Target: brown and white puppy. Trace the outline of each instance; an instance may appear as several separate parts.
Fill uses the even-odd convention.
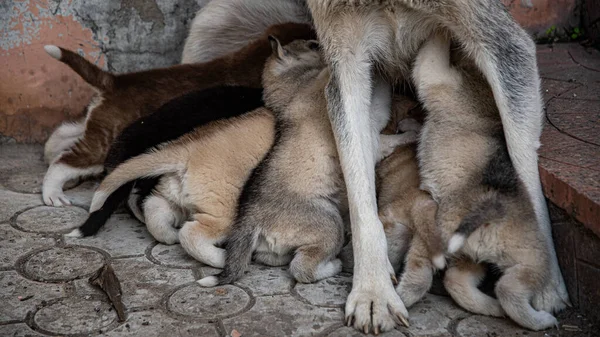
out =
[[[419,97],[428,112],[421,135],[418,152],[423,189],[431,193],[438,204],[437,223],[446,239],[450,239],[449,250],[456,257],[445,274],[445,286],[453,298],[464,308],[479,314],[501,316],[505,313],[520,325],[533,330],[545,329],[558,324],[550,307],[540,306],[540,297],[551,279],[551,252],[537,223],[535,210],[526,187],[520,179],[509,155],[501,121],[491,90],[485,79],[472,64],[462,60],[456,68],[450,64],[450,41],[444,35],[436,34],[424,44],[416,59],[413,74]],[[483,276],[481,262],[494,263],[503,273],[495,288],[497,300],[481,292],[477,287]],[[400,283],[398,291],[403,300],[415,294]]]
[[[176,140],[162,145],[158,149],[135,157],[120,165],[102,181],[95,193],[90,208],[90,213],[100,209],[108,197],[120,187],[129,182],[139,178],[162,176],[159,185],[155,188],[160,198],[151,198],[144,208],[147,212],[145,218],[152,235],[173,243],[178,240],[189,254],[196,259],[214,267],[223,268],[225,260],[224,251],[216,246],[225,238],[235,215],[238,198],[246,180],[252,171],[271,147],[274,136],[274,119],[272,113],[263,107],[242,116],[211,122]],[[173,210],[168,214],[153,214],[152,209],[165,210]],[[162,221],[163,217],[174,217],[176,221]],[[162,219],[151,219],[158,215]],[[182,221],[181,230],[177,229]]]
[[[98,91],[88,107],[85,121],[59,127],[46,148],[47,161],[51,163],[43,182],[43,200],[48,205],[61,206],[70,203],[63,193],[63,185],[68,181],[80,177],[99,174],[103,171],[103,164],[109,147],[116,136],[128,125],[142,116],[146,115],[173,98],[191,91],[195,91],[222,85],[236,85],[259,88],[261,84],[261,75],[265,60],[270,54],[270,47],[267,37],[270,33],[280,37],[284,43],[300,38],[312,38],[314,34],[309,25],[288,23],[270,27],[265,35],[234,53],[206,63],[179,65],[166,68],[119,75],[112,74],[102,70],[75,53],[55,46],[45,46],[46,51],[53,57],[68,65]]]
[[[316,41],[295,41],[284,47],[273,38],[273,56],[267,61],[263,77],[265,105],[275,112],[277,136],[273,147],[248,180],[241,195],[237,216],[227,241],[225,270],[219,275],[207,277],[197,282],[204,287],[232,283],[243,275],[254,254],[255,260],[268,265],[290,265],[289,271],[297,281],[307,283],[333,276],[341,271],[341,261],[336,258],[344,243],[344,228],[343,215],[346,211],[346,198],[344,185],[332,131],[326,112],[324,89],[329,80],[329,72],[324,63]],[[415,140],[415,133],[411,135],[398,135],[383,137],[384,148],[393,148],[401,143]],[[387,84],[387,96],[374,98],[374,110],[387,110],[382,115],[389,114],[391,91]]]

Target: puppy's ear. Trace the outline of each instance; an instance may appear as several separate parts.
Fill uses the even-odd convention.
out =
[[[273,54],[277,56],[280,59],[286,56],[287,52],[283,48],[281,45],[280,41],[275,37],[273,35],[269,35],[268,37],[272,50]]]

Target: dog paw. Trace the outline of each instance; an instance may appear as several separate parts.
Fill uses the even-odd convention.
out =
[[[536,331],[544,330],[550,328],[558,326],[558,322],[556,318],[551,314],[547,312],[543,311],[538,311],[533,315],[531,325],[526,327]]]
[[[402,324],[408,327],[408,312],[403,303],[391,284],[387,279],[383,278],[380,282],[370,282],[366,286],[355,285],[348,297],[346,305],[346,326],[353,326],[358,330],[368,334],[371,331],[376,334],[382,332],[391,330],[398,324]]]
[[[43,193],[43,200],[46,205],[55,207],[70,206],[71,204],[70,200],[69,200],[63,192],[58,190],[54,190],[56,191],[50,191],[47,193]]]
[[[421,130],[422,126],[419,122],[414,119],[410,118],[405,118],[399,122],[397,126],[399,131],[404,132],[413,131],[417,133]]]

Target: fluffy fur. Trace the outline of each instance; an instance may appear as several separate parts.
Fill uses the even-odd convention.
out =
[[[348,193],[355,262],[353,285],[346,304],[346,321],[359,330],[379,332],[392,329],[400,317],[405,318],[409,314],[392,285],[393,270],[389,266],[384,229],[377,215],[374,175],[375,129],[368,113],[373,83],[373,67],[380,69],[393,80],[407,79],[412,61],[420,45],[439,27],[447,28],[484,75],[491,88],[501,117],[510,157],[531,198],[551,259],[551,280],[543,291],[544,307],[561,307],[568,297],[553,248],[548,214],[541,188],[537,166],[537,151],[542,124],[542,111],[534,43],[524,30],[513,20],[501,2],[485,0],[307,0],[326,59],[331,68],[332,78],[326,89],[328,108]]]
[[[261,89],[241,87],[218,87],[186,94],[170,101],[151,114],[141,118],[130,125],[121,133],[113,143],[109,151],[104,165],[108,170],[112,170],[122,163],[162,143],[176,139],[197,127],[213,121],[233,117],[255,109],[263,105]],[[120,187],[107,199],[102,208],[91,213],[86,221],[81,227],[71,234],[71,236],[87,236],[94,235],[105,223],[118,206],[124,201],[131,191],[134,181]],[[157,177],[135,181],[136,191],[133,195],[136,199],[130,206],[132,211],[140,221],[146,222],[137,200],[143,201],[158,182]],[[164,205],[158,200],[153,200],[149,202],[155,206],[151,208],[156,213],[161,208],[156,205]],[[159,241],[173,244],[172,240],[166,240],[161,237],[154,237]],[[157,198],[156,194],[150,198]]]
[[[246,45],[248,41],[258,38],[269,26],[288,22],[301,23],[310,23],[310,14],[304,2],[300,0],[262,0],[258,1],[238,0],[211,0],[197,13],[190,27],[188,36],[186,40],[182,56],[182,63],[190,63],[205,62],[230,53]]]
[[[160,197],[145,203],[145,220],[149,230],[153,236],[161,238],[166,242],[180,241],[186,252],[196,259],[209,265],[220,268],[224,267],[225,257],[223,250],[216,247],[227,235],[235,213],[238,198],[244,183],[253,169],[261,160],[272,144],[274,132],[274,118],[270,112],[262,107],[252,112],[230,119],[215,121],[197,128],[192,132],[172,142],[160,146],[156,149],[128,160],[119,166],[103,180],[94,195],[90,209],[92,213],[101,208],[112,193],[128,182],[141,178],[163,176],[157,190],[161,193]],[[181,219],[188,219],[181,227]],[[165,208],[170,211],[161,213]]]
[[[238,214],[227,242],[227,257],[224,271],[219,276],[200,279],[199,284],[206,286],[231,283],[241,277],[251,260],[254,251],[256,261],[271,265],[290,264],[290,272],[297,281],[308,283],[332,276],[341,271],[341,261],[336,259],[344,240],[344,226],[342,215],[346,211],[345,191],[338,160],[333,135],[326,115],[325,86],[329,79],[329,71],[326,69],[315,41],[296,41],[284,48],[274,39],[273,43],[274,55],[267,63],[263,76],[265,95],[265,104],[275,112],[277,120],[277,136],[274,146],[249,179],[240,198]],[[390,110],[390,94],[389,85],[386,97],[376,99],[373,109]],[[416,139],[407,135],[396,135],[384,146],[393,148],[403,141]]]
[[[103,165],[109,146],[120,131],[137,119],[148,114],[173,98],[189,92],[224,85],[237,85],[260,88],[262,71],[265,59],[270,55],[270,46],[266,36],[270,33],[280,37],[284,43],[300,38],[310,38],[314,35],[309,25],[290,23],[270,27],[264,36],[256,40],[234,53],[206,63],[179,65],[166,68],[119,75],[115,75],[102,70],[71,51],[52,46],[45,49],[53,56],[70,67],[98,91],[88,107],[85,123],[85,130],[72,144],[68,150],[47,148],[47,153],[60,153],[51,163],[44,180],[42,193],[44,201],[47,205],[61,206],[69,203],[63,192],[63,186],[66,181],[88,175],[100,174],[103,170]],[[56,144],[66,144],[68,141],[60,141]]]
[[[460,235],[462,243],[450,240],[457,262],[452,264],[445,276],[446,289],[462,307],[479,314],[501,316],[505,313],[520,325],[533,330],[547,329],[558,323],[551,313],[562,303],[545,304],[538,299],[551,280],[551,252],[537,223],[535,212],[526,187],[519,178],[507,150],[502,124],[492,93],[484,78],[475,70],[463,66],[453,67],[450,63],[450,41],[443,35],[437,34],[425,44],[417,56],[413,74],[419,97],[428,112],[419,144],[419,157],[423,188],[428,191],[438,203],[437,224],[446,237]],[[476,266],[479,262],[494,263],[503,273],[495,288],[498,301],[486,295],[477,288],[482,270]],[[398,291],[403,301],[415,292],[400,283]],[[407,264],[420,262],[407,256]]]

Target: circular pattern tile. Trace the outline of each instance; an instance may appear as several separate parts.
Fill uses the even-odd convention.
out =
[[[113,323],[117,318],[116,313],[108,303],[97,300],[67,299],[50,305],[39,310],[34,317],[34,323],[40,328],[46,331],[57,334],[86,334],[99,331]]]
[[[152,248],[151,253],[151,257],[163,265],[171,267],[181,268],[185,268],[198,267],[203,265],[194,259],[189,255],[185,251],[180,245],[169,245],[159,244]]]
[[[169,299],[169,307],[171,311],[182,315],[198,317],[205,319],[213,319],[234,314],[246,307],[250,300],[250,296],[241,288],[229,285],[212,288],[204,288],[195,283],[177,290]]]
[[[33,194],[41,193],[42,189],[42,185],[45,172],[47,168],[41,165],[37,166],[33,168],[20,171],[14,172],[9,176],[5,183],[7,188],[16,192],[28,193]]]
[[[65,248],[54,248],[36,253],[27,258],[23,265],[23,271],[27,277],[33,280],[54,282],[59,281],[66,281],[76,279],[91,274],[103,266],[104,262],[103,255],[93,250],[79,247],[69,247]]]
[[[319,281],[318,283],[306,284],[299,283],[294,287],[299,296],[306,300],[313,305],[322,306],[343,306],[351,289],[352,277],[347,275],[339,275]]]
[[[57,207],[41,206],[26,211],[17,216],[16,225],[23,230],[41,233],[67,233],[79,226],[87,219],[88,212],[81,208],[77,207]]]
[[[458,336],[465,337],[494,336],[517,336],[526,335],[529,337],[541,337],[545,335],[543,331],[537,332],[528,331],[525,329],[519,327],[508,319],[504,319],[485,316],[472,316],[459,322],[456,328]]]

